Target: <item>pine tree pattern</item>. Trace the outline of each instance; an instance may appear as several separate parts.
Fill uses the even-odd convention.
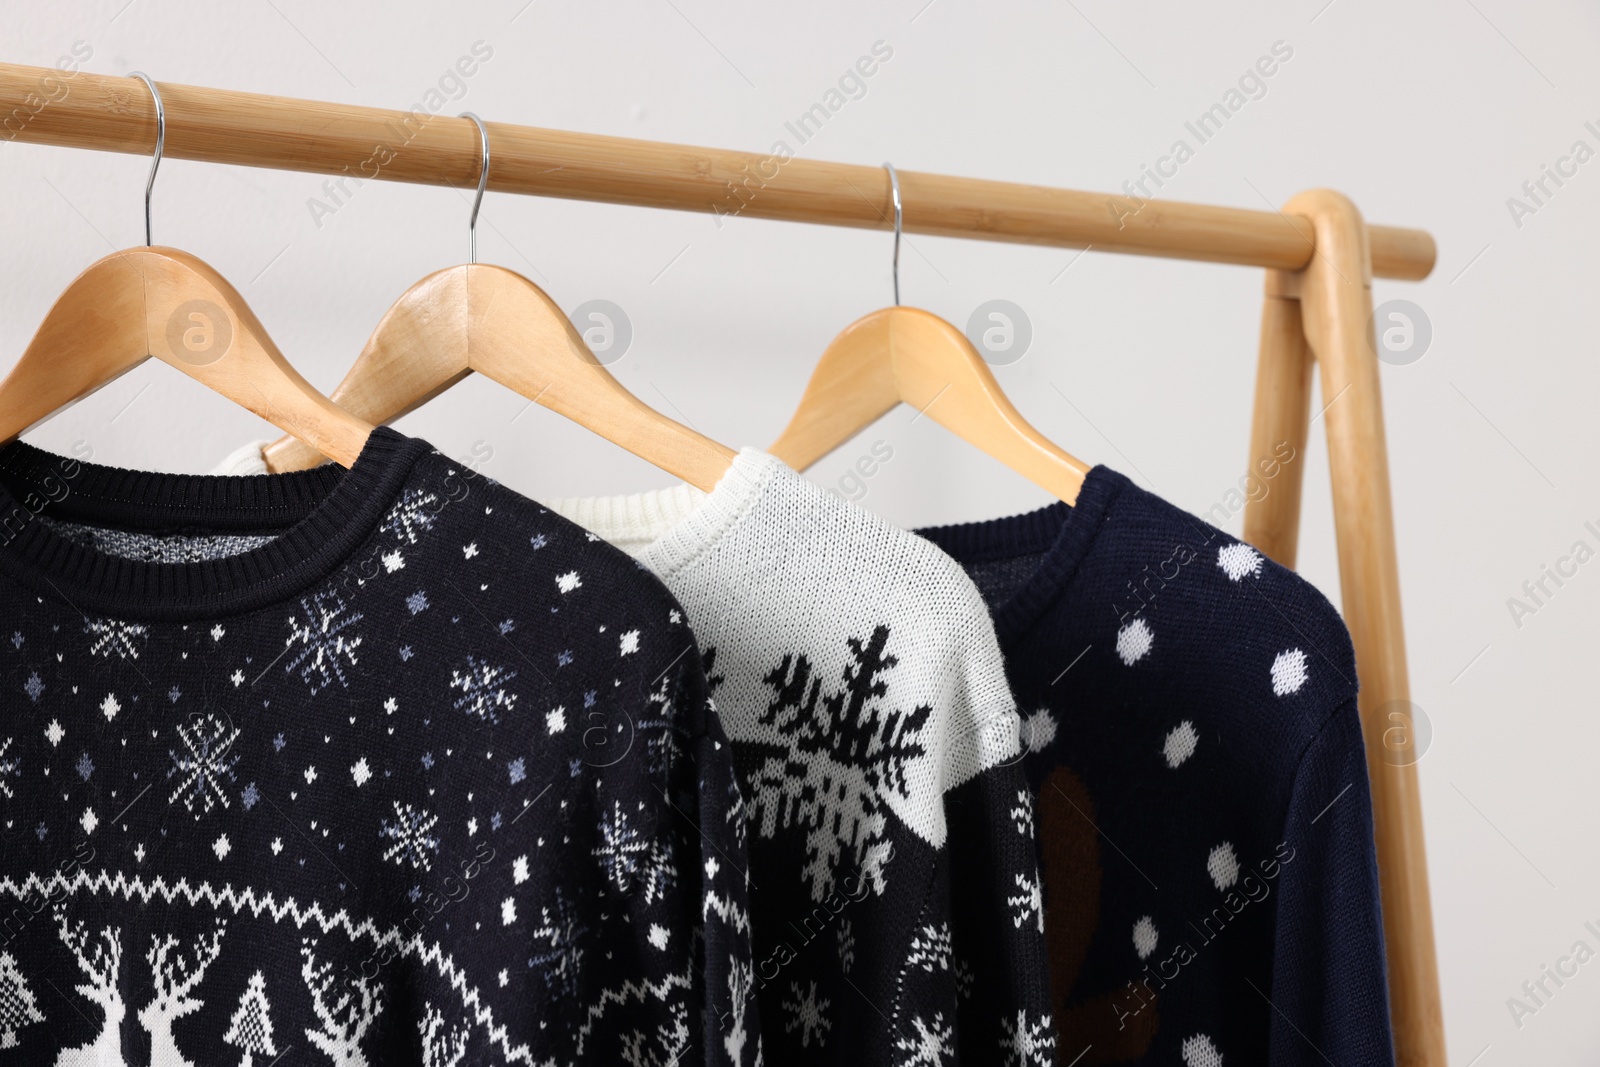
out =
[[[755,808],[753,815],[762,837],[772,837],[780,826],[805,828],[807,860],[801,872],[815,900],[823,900],[847,857],[864,870],[880,895],[885,885],[882,866],[890,852],[886,837],[889,795],[910,796],[906,775],[909,764],[927,754],[918,737],[932,710],[925,704],[906,711],[886,708],[888,685],[883,676],[899,663],[897,656],[885,653],[890,634],[888,625],[878,625],[868,639],[847,638],[852,663],[844,669],[842,689],[826,692],[805,654],[788,654],[764,679],[774,695],[759,721],[776,727],[786,744],[766,758],[749,782]]]
[[[265,974],[257,969],[250,978],[221,1040],[242,1050],[239,1067],[254,1067],[256,1055],[275,1056],[279,1053],[274,1043],[269,1001],[265,991]]]
[[[11,952],[0,952],[0,1050],[18,1047],[18,1030],[31,1024],[44,1022],[45,1018],[38,1008],[32,991]]]

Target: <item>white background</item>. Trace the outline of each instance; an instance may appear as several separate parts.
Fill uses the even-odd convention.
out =
[[[472,109],[493,120],[766,152],[779,137],[808,157],[1114,192],[1188,133],[1184,129],[1279,40],[1294,54],[1161,191],[1161,197],[1265,209],[1315,185],[1345,191],[1372,221],[1428,228],[1441,248],[1435,274],[1422,284],[1378,280],[1374,298],[1414,300],[1431,320],[1434,341],[1420,362],[1382,369],[1413,691],[1436,731],[1421,768],[1450,1058],[1456,1065],[1591,1064],[1600,1050],[1600,962],[1591,962],[1518,1028],[1506,1001],[1579,939],[1600,915],[1596,688],[1600,560],[1590,562],[1518,628],[1506,601],[1581,538],[1600,551],[1594,400],[1600,375],[1593,345],[1600,160],[1590,161],[1518,226],[1506,201],[1580,139],[1599,151],[1595,8],[1570,2],[1318,0],[1255,4],[816,2],[760,11],[732,0],[344,4],[291,0],[221,4],[156,0],[31,4],[2,0],[0,60],[49,66],[84,41],[96,74],[140,69],[166,81],[391,107],[411,106],[478,40],[494,52],[444,113]],[[1061,445],[1200,513],[1225,498],[1245,468],[1261,289],[1259,270],[912,236],[902,256],[904,298],[961,324],[986,299],[1011,299],[1032,319],[1032,349],[997,375],[1028,418]],[[490,194],[480,229],[481,258],[527,273],[567,308],[601,297],[627,310],[635,341],[613,370],[647,402],[731,445],[766,445],[782,427],[824,345],[850,320],[890,301],[890,239],[884,234]],[[196,252],[238,285],[290,359],[318,388],[332,389],[389,303],[422,275],[465,259],[467,194],[370,182],[318,224],[308,206],[323,178],[167,160],[156,187],[155,239]],[[141,242],[145,159],[8,143],[0,156],[0,370],[16,358],[62,288],[99,255]],[[488,382],[470,379],[399,425],[454,455],[492,446],[487,473],[536,498],[666,485],[665,474]],[[199,472],[267,426],[153,362],[30,434],[46,449],[88,440],[99,462]],[[810,473],[830,486],[879,438],[894,449],[862,503],[902,525],[974,519],[1026,510],[1047,502],[1032,485],[902,408]],[[1307,462],[1302,573],[1339,600],[1325,453],[1316,424]],[[877,40],[894,55],[803,147],[783,125],[814,105]]]

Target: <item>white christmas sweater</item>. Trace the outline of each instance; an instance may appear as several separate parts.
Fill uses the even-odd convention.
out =
[[[617,549],[417,441],[380,427],[352,466],[268,477],[198,477],[117,470],[11,443],[0,449],[0,1063],[172,1067],[201,1064],[463,1067],[493,1064],[750,1064],[760,1060],[759,1015],[738,1010],[752,981],[742,798],[685,616],[663,585]]]
[[[962,568],[935,547],[818,488],[766,453],[745,449],[710,495],[686,486],[626,497],[556,501],[548,506],[638,557],[661,577],[687,609],[750,809],[751,901],[756,959],[755,988],[770,1058],[777,1064],[1052,1064],[1054,1053],[1031,796],[1021,771],[1018,717],[987,607]]]

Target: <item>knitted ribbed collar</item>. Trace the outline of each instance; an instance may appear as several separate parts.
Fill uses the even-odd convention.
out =
[[[332,465],[301,472],[251,476],[176,475],[118,469],[54,455],[16,440],[0,449],[0,570],[46,598],[66,600],[77,609],[129,619],[194,620],[250,611],[284,599],[333,572],[371,532],[397,496],[414,465],[432,446],[379,426],[348,471]],[[268,532],[277,535],[260,546],[235,555],[189,563],[157,563],[111,555],[67,537],[32,518],[37,514],[76,523],[156,533]]]
[[[557,499],[544,506],[588,530],[600,538],[632,554],[663,579],[685,568],[730,530],[775,479],[800,477],[773,456],[753,448],[742,449],[710,494],[683,483],[663,489],[622,496]]]
[[[1107,520],[1119,494],[1131,483],[1123,476],[1099,464],[1089,471],[1073,506],[1060,501],[1029,513],[970,523],[926,528],[916,530],[967,568],[984,562],[1043,553],[1036,571],[1017,585],[1008,600],[990,606],[995,628],[1002,641],[1027,631],[1063,592]]]

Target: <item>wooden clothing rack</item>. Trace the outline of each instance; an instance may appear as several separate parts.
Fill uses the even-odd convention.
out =
[[[1115,195],[902,171],[903,231],[1256,266],[1267,269],[1251,446],[1251,470],[1283,441],[1303,452],[1309,427],[1312,365],[1319,367],[1325,410],[1344,614],[1353,640],[1360,677],[1360,704],[1373,800],[1397,1062],[1407,1067],[1443,1067],[1445,1052],[1414,745],[1404,708],[1409,694],[1378,364],[1373,343],[1371,277],[1423,279],[1435,266],[1435,244],[1425,231],[1368,225],[1350,200],[1326,189],[1299,194],[1277,212],[1136,199]],[[890,177],[880,168],[490,123],[494,163],[488,187],[496,191],[855,227],[892,228]],[[479,131],[468,119],[161,83],[167,157],[389,181],[473,187],[479,177]],[[147,87],[137,80],[0,63],[0,126],[5,140],[149,155],[158,133],[154,103]],[[1287,567],[1295,564],[1303,466],[1289,463],[1272,493],[1247,505],[1244,538]]]

